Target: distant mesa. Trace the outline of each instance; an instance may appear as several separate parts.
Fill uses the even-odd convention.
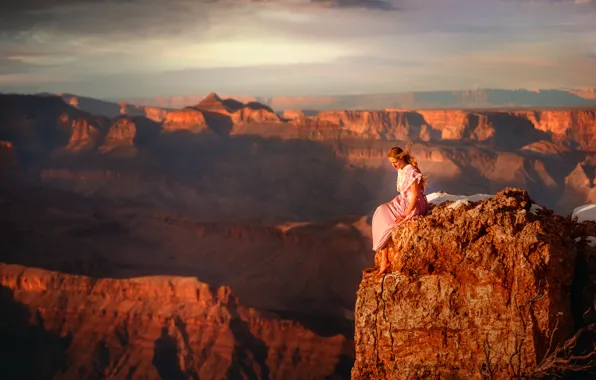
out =
[[[288,110],[327,110],[331,109],[370,110],[392,110],[399,111],[417,109],[497,109],[559,107],[583,107],[596,106],[596,88],[585,88],[584,89],[550,90],[541,89],[535,90],[523,90],[480,89],[474,90],[448,91],[407,92],[397,93],[350,95],[320,96],[279,96],[273,97],[231,96],[239,101],[246,102],[257,101],[268,105],[277,112]],[[187,96],[161,97],[129,99],[129,103],[166,107],[172,107],[179,108],[196,105],[200,96]],[[210,98],[211,94],[202,100]]]

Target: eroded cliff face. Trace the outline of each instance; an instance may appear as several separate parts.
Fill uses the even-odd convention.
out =
[[[337,125],[342,128],[358,136],[363,138],[407,140],[409,138],[417,138],[420,133],[420,124],[412,123],[407,114],[401,112],[391,111],[360,111],[338,110],[336,111],[320,111],[317,117],[320,121],[326,122]],[[411,125],[416,125],[417,130],[411,130]]]
[[[559,201],[559,207],[564,208],[574,207],[581,204],[590,203],[596,203],[596,165],[594,165],[588,160],[578,163],[571,173],[565,177],[564,184],[564,190],[561,198]]]
[[[183,130],[195,133],[208,132],[209,130],[203,112],[195,109],[185,108],[185,109],[169,112],[163,121],[162,128],[166,131],[176,131]]]
[[[591,110],[526,111],[522,112],[492,111],[475,112],[455,110],[403,111],[396,110],[368,111],[333,110],[335,111],[321,111],[310,123],[325,122],[334,125],[362,138],[433,141],[452,140],[487,142],[502,148],[518,148],[548,138],[558,142],[572,141],[578,144],[581,150],[593,150],[596,143],[596,112]],[[296,117],[293,123],[299,123],[301,119]]]
[[[434,207],[429,215],[412,220],[395,230],[389,244],[390,274],[379,276],[376,268],[364,271],[356,304],[355,325],[356,362],[351,374],[353,379],[457,378],[478,379],[484,378],[505,379],[531,375],[556,346],[571,336],[574,322],[571,305],[571,294],[577,250],[572,237],[572,224],[554,214],[537,210],[524,190],[505,189],[492,198],[472,204],[446,204]]]
[[[592,110],[576,110],[572,111],[566,110],[558,110],[554,111],[533,111],[517,114],[530,120],[536,129],[554,134],[557,139],[570,139],[578,143],[583,150],[592,150],[596,149],[596,111]]]
[[[281,122],[281,118],[274,112],[270,108],[266,107],[258,106],[251,106],[250,104],[234,112],[231,117],[233,123],[252,123],[275,122]]]
[[[297,323],[243,307],[227,286],[212,287],[193,278],[159,276],[127,279],[98,279],[0,263],[1,298],[0,327],[3,338],[0,344],[7,356],[14,355],[16,360],[6,362],[3,374],[39,378],[69,379],[93,376],[137,378],[259,378],[276,379],[337,378],[345,374],[350,352],[346,339],[340,335],[322,337]]]
[[[120,148],[129,149],[134,152],[136,150],[134,146],[134,140],[136,136],[137,130],[135,123],[131,119],[125,118],[121,118],[113,123],[106,135],[103,143],[99,148],[100,151],[104,153],[112,151],[115,149]]]

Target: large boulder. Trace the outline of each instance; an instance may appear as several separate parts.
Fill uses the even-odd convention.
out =
[[[408,221],[394,231],[389,246],[390,274],[379,275],[376,268],[365,270],[357,297],[355,316],[356,361],[351,374],[353,379],[457,378],[476,379],[484,378],[505,379],[531,375],[546,357],[550,357],[556,347],[572,335],[574,328],[571,303],[571,295],[577,251],[572,232],[574,224],[569,218],[562,217],[534,205],[527,192],[516,189],[505,189],[493,197],[476,202],[462,201],[449,201],[434,207],[429,215]]]

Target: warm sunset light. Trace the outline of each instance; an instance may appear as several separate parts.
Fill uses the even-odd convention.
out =
[[[496,380],[596,380],[596,0],[7,0],[0,3],[0,379],[397,380],[447,379]]]

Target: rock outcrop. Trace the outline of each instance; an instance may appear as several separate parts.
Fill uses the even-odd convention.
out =
[[[183,130],[195,133],[210,132],[204,115],[202,111],[190,108],[185,108],[185,109],[169,112],[163,121],[162,127],[164,130],[169,132]]]
[[[268,107],[258,103],[248,103],[248,104],[234,112],[231,116],[232,120],[234,124],[241,123],[262,123],[273,122],[277,123],[282,121],[280,117],[273,110]]]
[[[215,112],[221,114],[229,115],[234,111],[225,104],[223,100],[215,93],[212,92],[208,95],[194,107],[203,111]]]
[[[535,128],[539,130],[551,133],[557,138],[561,140],[569,139],[579,144],[581,149],[592,151],[596,149],[596,111],[592,110],[559,110],[545,111],[530,111],[522,113],[518,113],[521,117],[526,118],[531,121]]]
[[[292,379],[343,377],[349,369],[350,348],[345,337],[338,335],[323,337],[296,322],[282,319],[242,306],[227,286],[213,287],[192,278],[162,276],[125,279],[98,279],[0,263],[0,283],[2,295],[0,302],[0,344],[3,354],[3,375],[8,377],[69,379],[85,377],[146,378],[201,378],[210,379],[235,378]]]
[[[305,117],[305,115],[304,111],[300,110],[285,110],[282,115],[285,120],[291,121]]]
[[[577,250],[572,237],[573,224],[561,217],[535,207],[525,190],[505,189],[494,197],[477,202],[450,202],[434,207],[429,215],[407,222],[394,232],[388,246],[392,273],[380,277],[374,268],[364,272],[357,298],[355,320],[356,361],[352,373],[352,379],[454,378],[479,379],[483,378],[504,379],[531,375],[556,346],[570,337],[574,330],[571,296]]]
[[[590,203],[596,203],[596,167],[592,166],[585,162],[578,163],[574,169],[569,175],[565,177],[564,184],[564,191],[558,203],[559,208],[565,208],[574,207],[579,204]]]
[[[136,147],[134,146],[134,142],[137,132],[136,126],[132,119],[128,118],[121,118],[114,121],[107,134],[105,137],[103,145],[98,148],[103,153],[114,151],[116,149],[127,149],[132,153],[136,152]]]

